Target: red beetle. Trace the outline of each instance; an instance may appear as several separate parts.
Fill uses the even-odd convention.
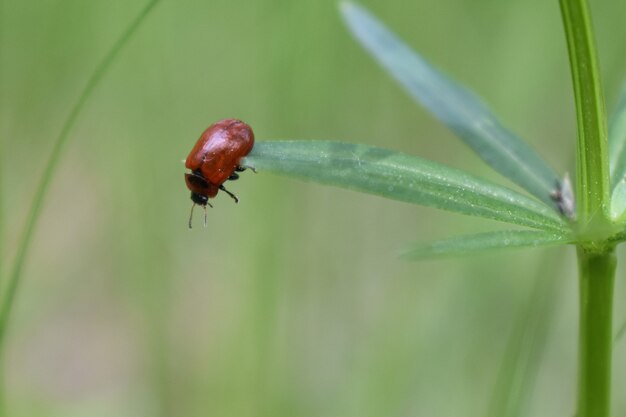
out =
[[[191,190],[192,210],[189,221],[190,229],[193,211],[196,204],[205,207],[205,226],[206,224],[206,205],[213,206],[208,202],[208,198],[214,198],[220,190],[224,191],[238,203],[238,198],[224,187],[223,183],[228,180],[235,180],[239,178],[238,172],[243,171],[247,168],[240,165],[240,160],[250,152],[254,144],[254,135],[250,126],[240,120],[232,119],[225,119],[215,123],[204,131],[186,159],[185,166],[192,171],[184,175],[187,187]]]

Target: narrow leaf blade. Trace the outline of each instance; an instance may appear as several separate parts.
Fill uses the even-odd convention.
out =
[[[560,282],[563,274],[557,272],[562,263],[553,256],[544,255],[540,267],[536,269],[532,291],[515,321],[511,325],[511,332],[492,391],[491,400],[485,417],[521,417],[530,415],[528,411],[537,382],[542,357],[545,352],[550,328],[554,320],[558,306]]]
[[[608,131],[609,129],[609,161],[611,176],[611,184],[614,189],[626,176],[626,85],[623,86],[617,105],[611,116]]]
[[[344,2],[341,8],[344,18],[353,34],[370,53],[404,88],[410,95],[453,131],[489,165],[498,172],[516,183],[552,207],[555,207],[549,196],[559,178],[553,170],[532,148],[502,125],[484,103],[475,95],[438,71],[400,39],[365,9],[350,2]]]
[[[517,231],[501,231],[462,236],[426,243],[415,243],[409,247],[401,254],[401,258],[409,260],[419,260],[470,255],[497,250],[519,248],[561,245],[569,243],[568,238],[562,234],[531,230],[521,230]]]
[[[467,173],[430,161],[398,152],[369,146],[330,141],[259,141],[241,164],[261,170],[364,192],[398,200],[535,228],[559,232],[567,230],[567,225],[552,209],[536,200],[509,189],[475,177]]]

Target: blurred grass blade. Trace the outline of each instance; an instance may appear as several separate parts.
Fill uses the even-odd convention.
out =
[[[424,106],[443,123],[452,130],[488,164],[501,174],[510,179],[550,206],[555,207],[549,195],[559,178],[552,169],[532,148],[503,126],[480,99],[438,71],[388,29],[377,19],[362,7],[349,2],[343,2],[341,8],[344,18],[355,37],[407,91],[416,100]]]
[[[0,308],[0,349],[2,348],[7,325],[25,260],[29,249],[35,227],[40,215],[44,200],[68,139],[70,132],[89,98],[121,51],[154,7],[161,0],[150,0],[123,32],[98,64],[89,78],[85,86],[65,121],[59,134],[56,138],[51,152],[42,172],[39,183],[35,191],[33,201],[28,214],[25,225],[19,240],[16,256],[3,291]]]
[[[523,230],[517,231],[499,231],[456,237],[429,243],[417,243],[412,245],[401,254],[401,258],[409,260],[419,260],[468,255],[504,249],[523,248],[546,246],[562,245],[570,243],[565,235],[542,231]]]
[[[618,330],[614,338],[614,343],[618,343],[623,337],[626,333],[626,320],[624,320]]]
[[[256,143],[252,151],[242,163],[261,170],[373,194],[393,199],[530,227],[563,233],[567,228],[563,220],[550,208],[536,200],[504,187],[476,178],[465,172],[409,155],[376,147],[330,141],[261,141]]]
[[[532,291],[512,328],[497,377],[495,382],[487,415],[489,417],[519,417],[528,415],[527,411],[532,394],[535,388],[542,355],[546,347],[550,327],[554,319],[558,295],[558,282],[561,275],[557,271],[559,264],[551,254],[545,257],[541,266],[536,273]]]
[[[616,108],[613,112],[610,119],[608,136],[609,144],[609,159],[611,178],[611,186],[616,187],[626,176],[626,85],[623,85],[621,93]]]

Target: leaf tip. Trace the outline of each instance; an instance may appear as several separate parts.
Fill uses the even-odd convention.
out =
[[[437,259],[439,254],[435,252],[437,251],[429,252],[425,250],[425,245],[426,244],[413,242],[413,243],[405,245],[401,248],[395,251],[395,255],[396,259],[407,262],[416,262]]]
[[[365,10],[358,4],[351,0],[341,0],[339,3],[339,10],[342,17],[344,21],[350,29],[355,31],[357,26],[359,22],[359,18],[364,14],[365,14]]]
[[[355,6],[355,4],[350,0],[341,0],[339,3],[339,9],[342,14],[345,18],[351,11]]]
[[[416,260],[415,257],[411,256],[411,251],[407,249],[403,249],[405,250],[400,251],[395,254],[397,259],[398,259],[402,261],[412,261]]]

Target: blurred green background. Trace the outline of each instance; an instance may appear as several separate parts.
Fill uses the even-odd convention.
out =
[[[501,228],[499,224],[264,174],[246,173],[228,188],[242,198],[239,206],[220,194],[209,213],[208,228],[187,229],[190,195],[183,182],[183,160],[201,132],[212,122],[231,116],[251,123],[258,139],[333,139],[382,146],[433,159],[506,184],[402,91],[353,41],[340,20],[335,0],[298,1],[280,0],[162,1],[129,43],[93,95],[76,126],[49,194],[26,267],[10,329],[5,369],[7,407],[11,416],[484,416],[497,390],[497,377],[516,322],[534,309],[529,297],[536,280],[556,280],[544,323],[549,334],[534,363],[539,370],[525,415],[568,416],[574,413],[577,322],[575,260],[571,248],[500,253],[467,259],[418,263],[399,262],[395,254],[408,242]],[[442,0],[402,1],[363,0],[368,7],[429,60],[485,98],[506,125],[529,141],[561,172],[573,170],[575,124],[566,51],[557,1]],[[6,273],[44,164],[62,124],[95,65],[146,2],[137,0],[0,0],[0,116],[2,237],[2,272]],[[615,101],[625,72],[626,2],[592,1],[608,107]],[[626,340],[615,345],[615,415],[626,414],[626,399],[619,391],[626,382]],[[624,284],[619,269],[616,296],[616,328],[626,316]]]

